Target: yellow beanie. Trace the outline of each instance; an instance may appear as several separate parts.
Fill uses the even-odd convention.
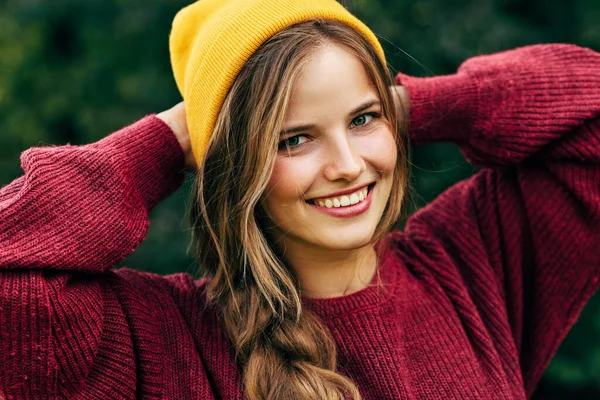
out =
[[[200,0],[180,10],[174,19],[170,40],[170,52],[172,65],[176,82],[186,104],[187,121],[194,156],[198,166],[200,166],[215,125],[218,114],[226,96],[239,72],[255,51],[273,35],[295,24],[315,19],[334,20],[346,24],[359,32],[369,41],[385,64],[385,59],[382,47],[371,30],[336,1],[332,0]]]

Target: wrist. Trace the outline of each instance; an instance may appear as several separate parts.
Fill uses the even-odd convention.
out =
[[[190,139],[186,120],[185,107],[183,102],[180,103],[169,109],[157,114],[156,117],[160,119],[170,128],[177,140],[184,154],[185,160],[185,164],[187,168],[194,169],[196,166],[195,160],[192,152]]]

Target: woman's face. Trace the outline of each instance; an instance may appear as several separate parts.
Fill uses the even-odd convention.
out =
[[[273,173],[263,198],[265,209],[275,225],[272,237],[287,249],[299,250],[313,248],[347,250],[362,247],[370,241],[382,216],[391,190],[397,151],[390,125],[383,116],[378,94],[361,62],[353,55],[337,45],[325,45],[306,65],[294,85]]]

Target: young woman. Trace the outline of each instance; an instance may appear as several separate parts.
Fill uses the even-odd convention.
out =
[[[418,79],[399,74],[393,87],[380,46],[367,28],[334,1],[202,1],[185,8],[175,20],[171,41],[175,77],[186,102],[158,115],[149,116],[90,145],[32,148],[20,157],[25,174],[0,190],[0,395],[5,398],[201,399],[524,399],[531,394],[548,362],[600,281],[600,54],[570,45],[537,45],[468,60],[455,75]],[[193,171],[197,184],[192,206],[193,244],[206,278],[195,281],[187,274],[160,276],[127,269],[110,270],[145,238],[150,210],[182,184],[184,166]],[[410,218],[404,232],[388,232],[398,218],[407,192],[409,139],[415,143],[451,141],[459,145],[468,159],[482,168],[479,173],[453,187]]]

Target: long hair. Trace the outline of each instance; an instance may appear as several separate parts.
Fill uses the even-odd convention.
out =
[[[383,112],[396,136],[398,156],[390,198],[373,240],[374,244],[389,230],[399,217],[408,181],[408,141],[405,131],[398,126],[398,118],[389,89],[392,81],[390,74],[366,40],[352,29],[338,22],[315,20],[293,26],[276,34],[256,51],[235,80],[224,102],[203,162],[197,173],[191,210],[193,236],[192,247],[208,279],[207,296],[220,310],[224,327],[236,352],[236,361],[242,372],[245,397],[250,400],[267,399],[361,399],[356,384],[336,371],[336,352],[335,343],[327,327],[310,311],[303,309],[298,281],[292,269],[285,264],[275,245],[268,239],[266,214],[261,205],[261,199],[271,175],[277,153],[279,138],[295,79],[311,56],[325,44],[339,45],[361,60],[380,97]]]

